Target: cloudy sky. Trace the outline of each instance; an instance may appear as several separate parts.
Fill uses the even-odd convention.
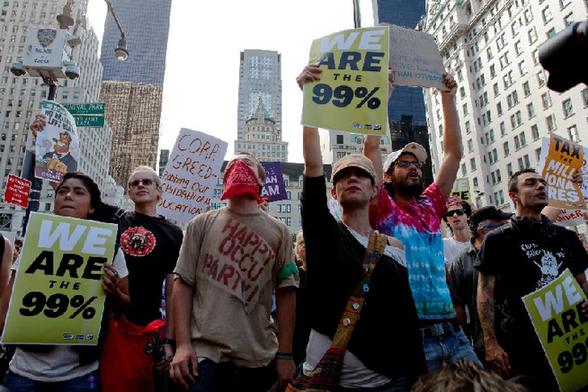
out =
[[[277,50],[282,56],[283,111],[282,116],[284,139],[289,142],[289,162],[302,162],[302,154],[300,118],[302,103],[302,95],[295,82],[295,78],[308,60],[308,54],[312,40],[337,31],[353,28],[353,0],[298,0],[294,1],[254,0],[197,1],[191,0],[173,0],[168,48],[159,147],[171,149],[180,128],[184,127],[212,134],[230,143],[228,155],[233,153],[233,142],[237,134],[237,115],[239,52],[245,49]],[[101,39],[106,8],[104,1],[92,0],[89,7],[89,19]],[[373,25],[373,14],[371,0],[360,0],[363,27]]]

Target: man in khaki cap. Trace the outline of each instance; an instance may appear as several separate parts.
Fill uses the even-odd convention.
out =
[[[362,265],[370,233],[373,231],[369,222],[369,203],[376,194],[376,173],[370,160],[361,154],[353,154],[343,157],[333,165],[331,193],[343,209],[340,223],[329,212],[318,130],[311,127],[303,127],[303,148],[305,163],[301,214],[306,251],[307,273],[307,296],[313,300],[307,303],[307,315],[311,330],[303,370],[307,374],[313,370],[330,345],[348,300],[362,276]],[[418,374],[426,370],[418,327],[416,311],[409,287],[404,253],[399,242],[390,237],[384,254],[377,263],[369,284],[363,286],[367,306],[363,310],[347,348],[339,384],[345,390],[408,391]],[[313,75],[321,70],[314,66],[307,66],[298,79],[300,87],[315,80]]]

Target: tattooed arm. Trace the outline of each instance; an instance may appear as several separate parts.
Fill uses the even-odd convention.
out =
[[[493,368],[504,376],[508,375],[511,369],[507,353],[503,349],[498,343],[495,333],[494,321],[495,319],[494,300],[495,276],[484,274],[480,271],[478,280],[477,301],[478,310],[480,322],[484,337],[484,343],[486,355],[485,359],[489,366]]]

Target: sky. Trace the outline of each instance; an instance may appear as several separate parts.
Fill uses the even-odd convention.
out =
[[[353,0],[302,0],[288,1],[266,0],[215,0],[209,1],[173,0],[167,53],[159,149],[172,149],[179,130],[185,128],[201,131],[219,137],[230,145],[226,156],[231,156],[237,133],[237,112],[240,50],[249,49],[277,50],[282,56],[282,129],[284,141],[289,142],[289,162],[302,162],[302,148],[300,119],[302,106],[302,94],[295,82],[296,77],[307,63],[312,40],[338,31],[353,28]],[[102,36],[106,7],[104,1],[92,0],[89,4],[88,16],[99,38]],[[372,0],[360,0],[363,27],[373,26]]]

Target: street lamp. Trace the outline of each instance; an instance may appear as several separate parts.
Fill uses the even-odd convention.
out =
[[[20,60],[12,64],[10,68],[11,73],[18,77],[28,74],[34,77],[41,77],[45,85],[49,87],[47,99],[51,101],[55,99],[59,79],[66,78],[74,80],[80,76],[80,69],[72,60],[71,55],[66,50],[67,45],[72,49],[81,43],[80,38],[70,33],[69,28],[75,24],[72,15],[72,11],[74,0],[68,0],[63,8],[62,14],[58,15],[59,30],[34,28],[30,30],[27,39],[27,46],[28,50],[24,60]],[[25,159],[23,167],[23,176],[32,182],[31,187],[29,205],[26,211],[22,231],[24,236],[31,211],[35,211],[39,209],[42,180],[34,177],[35,165],[34,139],[32,149],[26,151]],[[121,33],[121,38],[115,51],[115,56],[118,61],[125,61],[128,57],[125,34],[115,14],[110,1],[106,0],[108,11],[112,14]]]

